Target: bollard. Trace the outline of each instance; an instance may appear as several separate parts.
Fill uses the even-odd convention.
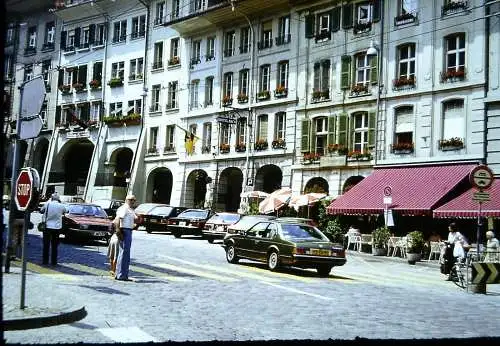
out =
[[[467,288],[469,292],[474,293],[486,294],[486,284],[482,283],[478,284],[468,284]]]

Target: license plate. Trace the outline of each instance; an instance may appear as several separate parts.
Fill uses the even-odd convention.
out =
[[[151,222],[155,223],[158,222],[158,219],[151,219]]]
[[[94,236],[104,236],[105,235],[104,232],[94,232]]]
[[[186,226],[186,222],[184,221],[180,221],[179,224],[179,226]]]
[[[311,253],[314,255],[323,256],[330,256],[330,250],[320,249],[311,249]]]

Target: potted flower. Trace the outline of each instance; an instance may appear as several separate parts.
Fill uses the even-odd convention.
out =
[[[248,101],[248,95],[241,93],[239,95],[238,93],[237,99],[239,103],[244,103]]]
[[[318,162],[320,159],[320,155],[317,153],[304,153],[303,160],[303,164],[309,164],[314,162]]]
[[[266,100],[270,98],[270,94],[268,90],[264,90],[257,93],[257,99],[260,100]]]
[[[89,82],[89,85],[92,90],[97,89],[101,87],[101,81],[102,80],[94,79]]]
[[[267,140],[261,138],[256,141],[254,148],[256,150],[264,150],[268,148],[268,144]]]
[[[382,226],[375,229],[372,233],[372,237],[373,241],[372,248],[372,252],[375,256],[379,256],[383,255],[387,253],[387,244],[389,239],[391,235],[390,231],[386,226]]]
[[[230,95],[225,95],[222,100],[222,105],[225,106],[231,105],[233,100]]]
[[[457,137],[451,137],[453,138],[439,140],[439,149],[442,150],[453,150],[460,149],[464,147],[464,143],[462,138]]]
[[[152,146],[148,148],[147,151],[148,154],[157,154],[157,150],[156,146]]]
[[[235,146],[235,151],[238,152],[244,152],[246,151],[246,147],[245,143],[241,142],[238,142]]]
[[[410,87],[414,87],[416,82],[416,80],[414,76],[406,77],[408,76],[402,76],[397,79],[394,79],[393,82],[393,88],[396,89],[402,88],[406,86]]]
[[[70,92],[71,86],[69,85],[61,85],[57,88],[61,91],[62,94],[69,94]]]
[[[322,96],[322,92],[319,90],[313,90],[312,95],[312,100],[315,101],[319,100]]]
[[[402,143],[398,143],[392,144],[392,152],[396,154],[409,153],[413,152],[414,148],[414,144],[413,143],[401,142]]]
[[[420,261],[423,248],[424,248],[425,242],[423,234],[421,231],[411,231],[407,236],[407,250],[406,250],[408,262],[410,264],[415,264],[416,261]]]
[[[220,153],[229,153],[230,151],[230,147],[228,143],[221,143],[219,147]]]
[[[285,87],[281,85],[278,85],[275,90],[274,92],[274,96],[277,98],[283,97],[287,96],[287,91],[289,90]]]
[[[76,90],[77,94],[79,92],[85,91],[85,85],[83,83],[75,82],[77,83],[73,83],[72,87]]]
[[[284,149],[286,148],[286,144],[284,139],[280,138],[272,141],[272,148],[275,149]]]
[[[339,144],[337,151],[338,155],[347,155],[348,153],[348,148],[343,145]]]
[[[443,72],[441,72],[441,82],[445,82],[449,80],[453,81],[460,80],[464,80],[466,75],[466,74],[464,69],[454,70],[456,69],[451,69]]]
[[[123,80],[119,77],[115,78],[112,78],[108,83],[108,84],[111,88],[123,86]]]
[[[178,56],[176,56],[172,57],[172,58],[168,60],[168,64],[169,66],[178,65],[180,62],[180,60]]]
[[[351,88],[351,95],[355,94],[356,95],[368,93],[368,85],[366,84],[354,84]]]

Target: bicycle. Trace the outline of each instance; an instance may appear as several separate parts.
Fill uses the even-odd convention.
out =
[[[449,274],[450,280],[459,287],[463,289],[466,289],[471,280],[472,270],[471,271],[473,261],[477,261],[482,259],[482,254],[478,255],[474,252],[468,252],[466,257],[457,258],[457,260],[452,267]]]

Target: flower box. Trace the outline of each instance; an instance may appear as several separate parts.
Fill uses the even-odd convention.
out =
[[[272,141],[272,148],[275,149],[286,149],[286,143],[284,139],[280,138],[281,139],[276,139]]]
[[[235,146],[235,151],[238,152],[245,152],[246,150],[246,145],[243,143],[237,143]]]
[[[259,92],[257,94],[257,99],[261,101],[266,100],[268,100],[270,97],[270,92],[267,90]]]
[[[320,163],[320,158],[321,158],[320,154],[316,153],[304,153],[302,161],[302,164],[306,165],[309,164],[316,163]]]
[[[180,64],[180,60],[179,57],[175,56],[168,60],[168,65],[171,66],[179,65]]]
[[[279,98],[286,97],[288,93],[288,89],[282,86],[278,86],[275,90],[274,92],[274,96],[275,98]]]
[[[171,145],[167,146],[165,146],[163,152],[166,153],[174,153],[175,151],[175,147]]]
[[[372,156],[370,152],[369,151],[365,151],[361,152],[359,150],[356,150],[349,152],[347,155],[349,161],[364,161],[371,160],[372,158]]]
[[[312,97],[312,101],[315,102],[316,102],[329,99],[330,96],[329,91],[328,89],[324,90],[313,90]]]
[[[255,143],[254,145],[254,149],[258,151],[265,150],[268,148],[268,142],[266,140],[262,139],[258,139]]]
[[[70,94],[71,86],[69,85],[61,85],[58,88],[61,92],[64,96],[65,95]]]
[[[442,83],[447,82],[463,81],[466,77],[466,73],[465,69],[455,70],[456,69],[452,69],[445,71],[441,72],[440,78]]]
[[[353,30],[354,34],[357,34],[369,31],[371,30],[372,23],[370,22],[362,23],[360,22],[356,22],[354,25]]]
[[[401,76],[400,78],[396,79],[393,80],[393,90],[398,90],[405,89],[414,88],[416,84],[416,80],[414,76],[410,76],[409,78],[405,76]]]
[[[459,12],[461,12],[465,10],[469,7],[468,2],[469,1],[450,1],[442,6],[442,16],[453,14]]]
[[[395,17],[394,20],[394,25],[396,26],[408,24],[412,23],[417,21],[417,14],[415,13],[410,12],[406,12],[402,14]]]
[[[156,146],[154,146],[147,149],[147,154],[151,155],[158,154],[158,148],[157,150]]]
[[[95,79],[94,79],[89,82],[90,89],[95,90],[101,87],[101,80]]]
[[[226,96],[223,97],[222,101],[222,105],[223,107],[228,106],[230,106],[232,104],[233,100],[231,97],[226,95]]]
[[[394,154],[408,154],[413,152],[414,150],[414,144],[412,143],[406,143],[402,142],[404,143],[395,143],[391,145],[391,152]]]
[[[77,93],[86,91],[85,85],[82,83],[75,83],[71,86],[74,88]]]
[[[219,149],[220,153],[228,153],[230,152],[230,148],[229,144],[225,143],[221,144],[220,143]]]
[[[351,96],[357,96],[364,95],[369,93],[368,86],[367,84],[356,84],[351,87]]]
[[[237,97],[238,103],[244,103],[248,102],[248,95],[244,94],[239,94]]]
[[[348,150],[344,145],[338,144],[329,144],[327,148],[327,151],[331,154],[337,153],[339,155],[347,155],[348,151]]]
[[[108,83],[108,84],[111,88],[118,87],[124,86],[123,85],[123,80],[120,78],[112,78]]]
[[[464,142],[462,138],[456,137],[452,137],[454,138],[439,140],[438,145],[439,149],[443,151],[452,150],[458,150],[463,148],[464,146]]]

